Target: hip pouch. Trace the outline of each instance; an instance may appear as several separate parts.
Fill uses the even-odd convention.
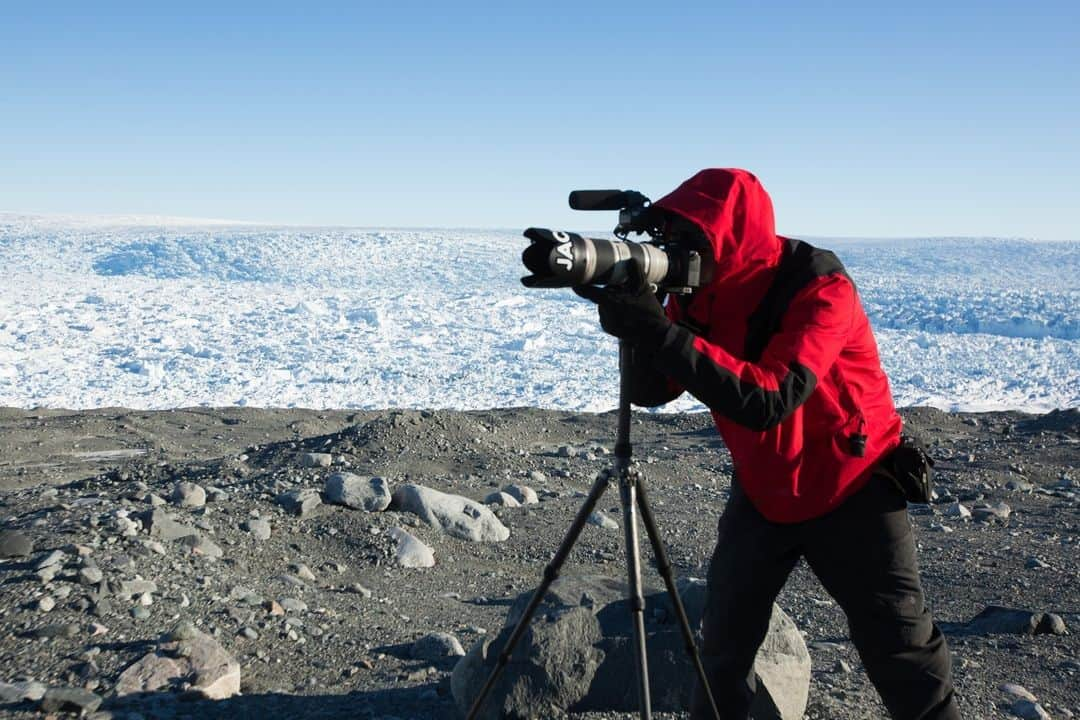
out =
[[[932,478],[934,462],[928,453],[922,441],[915,436],[903,435],[899,446],[880,463],[879,470],[893,482],[909,503],[928,504],[932,501]]]

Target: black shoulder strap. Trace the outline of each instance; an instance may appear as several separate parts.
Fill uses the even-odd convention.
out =
[[[795,295],[816,278],[834,274],[841,274],[850,279],[840,260],[831,251],[820,249],[800,240],[788,239],[779,268],[772,284],[753,313],[749,316],[744,358],[752,363],[759,360],[770,338],[779,330],[783,317]]]

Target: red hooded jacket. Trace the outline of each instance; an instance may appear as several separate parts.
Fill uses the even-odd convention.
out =
[[[775,235],[772,202],[756,176],[741,169],[711,169],[700,172],[653,205],[689,219],[701,227],[712,246],[716,263],[713,279],[686,300],[669,302],[666,310],[673,322],[655,355],[653,366],[669,378],[668,399],[686,389],[708,406],[733,460],[737,481],[760,513],[772,522],[793,523],[824,515],[866,484],[875,463],[898,445],[902,422],[895,409],[870,325],[852,281],[832,254]],[[760,309],[784,262],[796,246],[832,261],[831,269],[811,274],[783,304],[770,327],[762,328]],[[759,338],[760,349],[751,350],[753,335]]]

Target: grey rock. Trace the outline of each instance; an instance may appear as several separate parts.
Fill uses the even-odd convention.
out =
[[[589,690],[573,707],[559,706],[558,711],[632,712],[636,707],[636,684],[627,680],[635,674],[632,631],[624,581],[606,577],[569,575],[559,578],[549,589],[535,617],[544,618],[571,609],[591,612],[600,624],[601,638],[592,643],[603,654],[588,684]],[[775,604],[769,630],[755,661],[755,670],[761,678],[760,690],[755,700],[755,717],[801,718],[807,704],[810,675],[810,658],[803,639],[794,624]],[[677,711],[685,709],[696,676],[683,648],[682,638],[667,593],[650,591],[646,593],[647,642],[648,658],[655,709]],[[706,597],[704,581],[688,578],[676,584],[693,628],[699,625]],[[506,635],[519,620],[532,595],[531,591],[519,596],[510,606],[502,636]],[[558,701],[534,684],[531,697],[542,707]],[[473,682],[458,677],[455,699],[462,706],[461,692],[467,692]],[[556,651],[565,656],[568,651],[563,648]],[[562,635],[563,640],[570,641],[573,636]],[[540,682],[531,675],[528,682]],[[461,673],[468,672],[460,663]]]
[[[999,689],[1016,699],[1025,699],[1034,702],[1038,699],[1029,691],[1025,687],[1012,683],[1006,683],[998,687]]]
[[[24,701],[28,701],[37,702],[43,698],[48,687],[42,683],[34,681],[21,681],[12,683],[0,683],[0,702],[5,703],[16,703]]]
[[[205,506],[207,498],[206,490],[201,486],[195,483],[187,482],[178,482],[174,487],[170,496],[172,503],[180,507],[187,508],[199,508]]]
[[[1044,708],[1036,702],[1025,699],[1018,699],[1009,707],[1010,711],[1014,716],[1028,720],[1050,720],[1051,717]]]
[[[288,512],[303,519],[311,516],[316,513],[322,502],[319,492],[310,488],[303,488],[279,494],[274,500]]]
[[[156,582],[152,580],[138,579],[131,580],[123,580],[116,583],[110,583],[113,593],[119,597],[128,598],[138,595],[151,594],[159,592]]]
[[[29,557],[33,551],[33,542],[30,537],[16,530],[4,530],[0,532],[0,558],[22,558]]]
[[[479,716],[480,720],[515,719],[556,716],[585,698],[594,675],[605,654],[595,646],[601,639],[600,626],[596,616],[586,608],[575,607],[549,612],[533,621],[523,635]],[[504,646],[513,628],[506,627],[496,639],[480,641],[456,664],[451,676],[451,690],[458,709],[464,716],[497,661],[498,651]]]
[[[444,493],[422,486],[409,484],[398,488],[393,494],[393,502],[396,509],[415,514],[429,524],[455,537],[476,542],[499,542],[508,539],[510,532],[488,507],[464,497]]]
[[[1067,627],[1062,617],[1054,613],[1046,613],[1043,617],[1036,629],[1037,634],[1068,635]]]
[[[999,502],[993,504],[977,505],[972,510],[972,516],[975,521],[980,522],[999,522],[1003,523],[1007,521],[1011,514],[1011,509],[1009,505],[1003,502]]]
[[[372,597],[372,591],[360,583],[352,583],[345,588],[350,592],[358,594],[365,598],[369,598]]]
[[[944,516],[962,519],[970,518],[972,515],[971,511],[961,503],[957,501],[946,506],[941,512]]]
[[[259,638],[259,634],[256,629],[249,626],[245,626],[240,629],[239,634],[243,637],[250,640],[256,640]]]
[[[179,522],[172,517],[162,508],[155,508],[139,515],[140,519],[150,535],[159,539],[170,541],[197,534],[197,530],[193,527]]]
[[[103,698],[93,693],[84,689],[69,687],[54,687],[48,689],[44,694],[40,702],[41,709],[46,712],[58,712],[65,711],[78,712],[82,714],[94,713],[100,706]]]
[[[181,623],[170,634],[165,642],[160,643],[156,651],[141,658],[126,669],[118,678],[115,689],[118,696],[153,691],[171,685],[184,688],[195,695],[214,700],[224,699],[240,694],[241,667],[214,638],[200,631],[189,623]]]
[[[304,581],[311,582],[316,582],[316,577],[309,567],[305,564],[300,563],[293,566],[291,568],[298,578]]]
[[[39,599],[37,605],[39,611],[44,612],[49,612],[56,607],[56,601],[53,597],[46,595]]]
[[[391,528],[388,533],[396,542],[395,560],[399,566],[410,568],[422,568],[433,567],[435,563],[434,553],[431,548],[402,528]]]
[[[65,560],[66,556],[64,552],[60,550],[55,550],[40,558],[35,565],[35,569],[40,571],[41,570],[55,566],[62,566]]]
[[[242,529],[248,532],[258,540],[263,541],[268,540],[271,536],[272,532],[270,522],[262,518],[248,519],[242,523]]]
[[[79,583],[86,585],[95,585],[101,583],[104,577],[103,573],[97,566],[91,565],[87,565],[79,569]]]
[[[76,637],[80,631],[79,626],[71,623],[65,624],[56,624],[41,626],[30,631],[30,636],[40,639],[69,638]]]
[[[300,458],[300,463],[302,467],[309,468],[321,468],[330,467],[332,463],[332,455],[328,453],[303,453]]]
[[[326,502],[369,512],[379,512],[385,510],[390,504],[392,498],[388,481],[380,477],[363,477],[350,473],[336,473],[327,479],[323,492]]]
[[[976,616],[966,623],[938,623],[945,632],[961,635],[979,635],[1018,634],[1025,635],[1046,634],[1065,635],[1067,631],[1064,620],[1056,614],[1009,608],[998,606],[988,606]]]
[[[588,523],[599,527],[606,530],[618,530],[619,526],[618,522],[611,518],[601,511],[596,511],[591,513],[588,519]]]
[[[222,549],[208,538],[200,534],[185,536],[179,540],[179,544],[189,550],[192,554],[217,559],[223,557],[224,553]]]
[[[521,503],[514,497],[508,493],[499,491],[491,493],[483,499],[484,504],[489,505],[494,505],[504,507],[520,507]]]
[[[290,597],[284,597],[279,599],[279,603],[285,611],[295,613],[302,613],[308,611],[308,605],[301,599]]]
[[[464,656],[465,652],[457,638],[452,634],[441,632],[437,632],[425,636],[415,641],[410,648],[410,654],[413,659],[434,662],[450,657],[459,657]]]
[[[521,505],[537,504],[539,500],[536,492],[528,486],[519,484],[512,484],[505,487],[503,491],[516,499]]]
[[[139,605],[132,608],[130,611],[131,616],[135,619],[140,621],[149,619],[151,615],[150,609],[141,605]]]

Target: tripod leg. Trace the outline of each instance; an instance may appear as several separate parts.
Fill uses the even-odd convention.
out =
[[[654,516],[648,503],[644,483],[640,482],[637,485],[637,502],[645,528],[653,549],[659,572],[663,579],[669,596],[675,609],[680,626],[688,656],[694,664],[700,682],[716,720],[721,720],[700,656],[689,620],[673,579],[672,568],[666,553]]]
[[[629,587],[628,588],[631,616],[634,632],[634,648],[637,659],[636,668],[638,675],[639,699],[639,709],[641,720],[649,720],[651,716],[651,701],[649,688],[645,630],[644,625],[644,601],[642,587],[637,524],[636,517],[636,472],[625,468],[621,470],[620,485],[620,497],[622,506]]]
[[[587,521],[612,478],[610,471],[604,471],[598,475],[586,499],[580,508],[564,539],[549,564],[545,567],[541,583],[536,590],[498,657],[496,665],[470,708],[467,719],[474,720],[495,683],[508,662],[513,651],[527,627],[550,586],[558,577],[560,570]]]

